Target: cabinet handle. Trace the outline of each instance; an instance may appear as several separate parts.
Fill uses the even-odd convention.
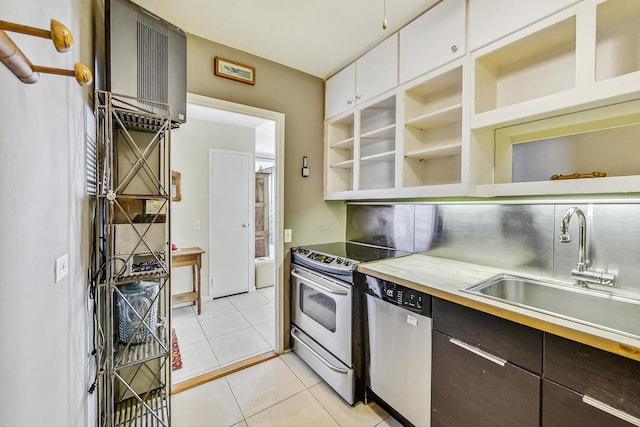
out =
[[[455,53],[459,50],[458,49],[457,45],[452,45],[451,48],[451,52],[453,53]]]
[[[362,98],[362,94],[358,95],[356,95],[356,100],[358,100]]]
[[[506,360],[497,357],[477,348],[471,346],[463,342],[453,338],[450,338],[449,341],[453,344],[460,347],[481,357],[494,363],[504,367],[506,363]]]
[[[604,403],[590,397],[583,394],[582,401],[586,404],[627,422],[640,427],[640,418],[635,417],[627,413],[612,407]]]
[[[350,105],[354,102],[353,99],[349,99],[348,101],[347,99],[347,104]]]

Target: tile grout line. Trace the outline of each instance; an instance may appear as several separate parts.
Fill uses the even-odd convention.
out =
[[[321,401],[317,398],[313,392],[311,392],[310,387],[309,390],[309,392],[318,403],[329,415],[335,422],[338,426],[342,426],[339,421],[335,418],[329,409],[323,405]],[[314,386],[318,384],[321,384],[319,383],[315,383]]]
[[[303,390],[295,393],[259,411],[252,415],[247,418],[241,408],[238,402],[234,392],[227,378],[230,375],[225,375],[224,377],[230,390],[243,417],[244,421],[248,424],[247,420],[252,417],[269,409],[276,405],[281,403],[288,399],[297,395],[305,391],[309,390],[292,371],[293,374],[303,386]],[[291,370],[285,362],[278,357],[273,360],[278,359],[290,370]]]
[[[286,362],[283,358],[282,361],[297,379],[302,383],[305,388],[318,403],[322,409],[326,411],[329,416],[333,419],[338,426],[342,426],[341,425],[338,421],[331,413],[318,399],[309,388],[313,387],[322,382],[322,379],[321,381],[310,386],[306,386],[302,380],[296,373]],[[294,353],[295,354],[292,350],[290,353]]]
[[[223,377],[233,397],[237,407],[239,411],[242,416],[242,420],[239,421],[233,424],[234,425],[239,423],[243,420],[248,426],[247,420],[241,408],[233,389],[230,384],[227,378],[229,376],[227,375]]]
[[[302,390],[293,394],[267,407],[244,419],[246,423],[249,417],[250,418],[251,418],[261,413],[270,409],[279,404],[284,402],[289,399],[294,397],[309,390],[306,388]],[[243,412],[243,416],[244,418],[244,414]],[[235,399],[235,394],[234,397]],[[242,409],[241,412],[242,414]]]
[[[207,336],[201,321],[202,318],[198,315],[192,306],[186,306],[183,308],[189,308],[192,315],[197,322],[204,336],[213,357],[218,366],[214,369],[219,369],[245,359],[270,351],[275,351],[274,347],[255,326],[268,323],[273,321],[262,322],[254,326],[237,306],[229,299],[234,296],[228,296],[218,299],[218,301],[226,301],[236,311],[231,311],[227,313],[223,313],[218,316],[208,316],[204,319],[209,319],[223,316],[228,314],[239,313],[245,319],[249,326],[224,334],[211,338]],[[253,329],[260,339],[264,341],[267,347],[265,349],[253,352],[239,357],[230,361],[225,362],[224,366],[220,362],[216,353],[212,345],[211,340],[249,329]],[[261,304],[251,307],[246,308],[245,311],[268,305],[272,305],[275,312],[275,304],[268,298],[259,292],[266,302],[265,304]],[[205,300],[205,304],[209,301]],[[192,322],[184,322],[186,324]],[[211,301],[217,301],[212,299]],[[275,331],[274,338],[275,340]]]

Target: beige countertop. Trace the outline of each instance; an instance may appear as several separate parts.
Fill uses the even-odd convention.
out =
[[[501,273],[523,274],[516,271],[508,271],[419,254],[415,254],[408,256],[361,264],[357,267],[360,272],[418,290],[443,299],[560,336],[633,359],[640,361],[640,340],[630,337],[517,306],[463,292],[462,289]],[[527,273],[525,276],[535,278]],[[549,281],[549,278],[538,278]]]

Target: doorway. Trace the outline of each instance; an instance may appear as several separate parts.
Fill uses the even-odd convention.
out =
[[[182,200],[172,205],[172,240],[189,239],[184,245],[194,245],[192,240],[204,250],[202,275],[203,313],[191,319],[202,325],[201,331],[195,323],[190,330],[181,326],[185,319],[183,312],[192,313],[182,307],[173,310],[172,324],[178,329],[183,329],[184,342],[178,337],[180,349],[191,346],[200,347],[203,351],[221,341],[224,337],[206,337],[206,341],[192,344],[195,334],[201,338],[207,323],[215,329],[233,321],[234,316],[240,319],[243,301],[230,301],[245,294],[255,300],[262,296],[270,297],[272,339],[268,351],[282,352],[284,343],[283,324],[284,315],[283,294],[283,208],[284,114],[192,94],[188,94],[189,118],[186,124],[172,132],[172,170],[181,166]],[[255,260],[251,254],[251,265],[246,269],[249,285],[242,290],[243,294],[213,299],[216,295],[210,272],[215,266],[215,261],[204,264],[211,254],[215,255],[215,247],[208,242],[210,227],[209,221],[207,177],[210,173],[208,151],[215,142],[215,148],[232,152],[238,150],[251,152],[257,158],[251,172],[252,197],[255,190],[253,172],[268,175],[268,184],[264,188],[269,196],[266,217],[268,232],[262,243],[268,245],[262,256]],[[189,193],[189,180],[202,180],[203,175],[205,184],[200,183],[200,191]],[[271,139],[271,155],[266,155],[260,141]],[[191,150],[189,161],[176,157],[175,162],[173,154]],[[178,268],[173,274],[172,287],[181,286],[179,274]],[[251,135],[251,148],[239,148],[238,144],[245,144],[247,132]],[[232,363],[225,359],[224,363],[212,365],[207,373]],[[175,370],[173,374],[174,384],[186,379]],[[253,233],[255,223],[251,220],[245,223]],[[205,304],[216,308],[212,311],[205,311]],[[251,313],[244,313],[245,321],[250,320]],[[271,288],[264,288],[264,282],[271,282]],[[198,144],[198,151],[198,155],[193,146]],[[232,304],[237,309],[231,314]],[[203,146],[208,147],[202,156]],[[251,282],[259,277],[260,282]],[[225,236],[219,240],[229,240]],[[215,128],[213,133],[207,129]],[[184,360],[185,367],[189,360]]]

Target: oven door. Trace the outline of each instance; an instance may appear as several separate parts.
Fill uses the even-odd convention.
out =
[[[294,265],[292,269],[293,301],[293,323],[327,350],[349,367],[352,366],[351,350],[352,346],[351,338],[352,328],[352,286],[312,271],[306,268]]]

